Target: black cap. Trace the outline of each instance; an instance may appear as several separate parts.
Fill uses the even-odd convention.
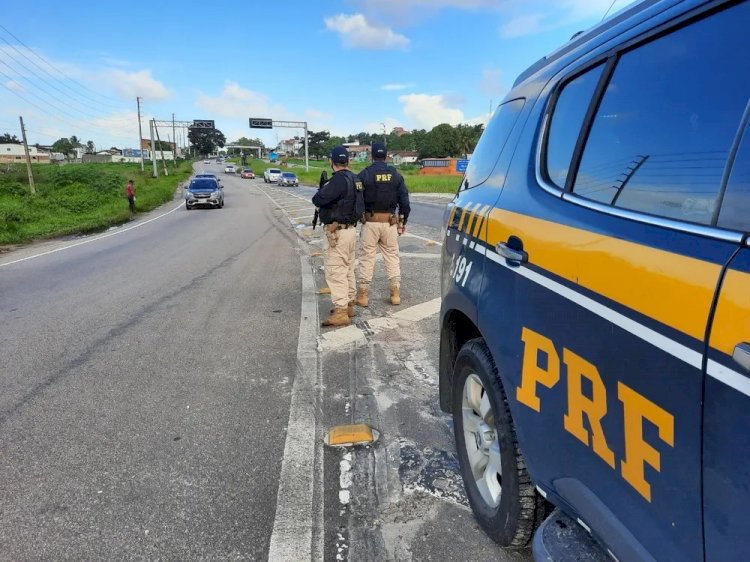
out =
[[[333,163],[338,164],[347,164],[349,160],[349,155],[347,149],[343,146],[338,146],[334,147],[331,151],[330,156]]]
[[[381,142],[376,142],[372,144],[372,156],[375,158],[387,158],[387,152],[385,144]]]

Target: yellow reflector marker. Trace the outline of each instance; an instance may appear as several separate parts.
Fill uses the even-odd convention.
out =
[[[343,425],[332,427],[325,436],[324,441],[326,445],[333,447],[343,447],[360,444],[369,444],[374,442],[379,436],[378,432],[365,424],[356,424],[352,425]]]
[[[323,253],[321,252],[314,252],[310,254],[312,258],[313,257],[318,257],[323,255]]]
[[[321,287],[318,292],[318,294],[330,294],[331,292],[330,288],[326,287]]]

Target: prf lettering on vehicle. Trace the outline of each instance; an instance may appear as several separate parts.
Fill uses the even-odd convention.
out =
[[[563,418],[563,428],[589,448],[613,469],[617,470],[615,454],[609,445],[601,423],[607,413],[607,389],[596,366],[563,346],[561,355],[550,339],[524,326],[521,337],[524,344],[521,379],[516,395],[517,401],[537,412],[541,412],[542,402],[537,393],[539,385],[551,389],[561,381],[562,364],[567,377],[567,411]],[[661,457],[658,449],[646,442],[643,435],[644,420],[656,425],[659,437],[667,446],[674,447],[674,416],[625,384],[617,381],[617,396],[623,407],[624,458],[620,460],[619,469],[621,476],[644,498],[651,503],[651,485],[645,480],[644,465],[648,464],[659,473],[661,469]],[[584,394],[584,379],[589,383],[590,397]],[[584,425],[584,415],[587,419],[590,430]]]

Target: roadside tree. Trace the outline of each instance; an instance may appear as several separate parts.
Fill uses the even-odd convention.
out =
[[[190,128],[188,134],[188,139],[195,148],[197,152],[203,155],[208,155],[214,152],[218,146],[218,148],[224,147],[226,143],[225,135],[219,129],[206,129]]]

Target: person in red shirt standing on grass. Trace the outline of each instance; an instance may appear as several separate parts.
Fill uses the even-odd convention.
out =
[[[135,189],[134,185],[133,180],[129,180],[127,184],[126,191],[126,196],[128,200],[129,204],[129,208],[131,213],[135,213]]]

